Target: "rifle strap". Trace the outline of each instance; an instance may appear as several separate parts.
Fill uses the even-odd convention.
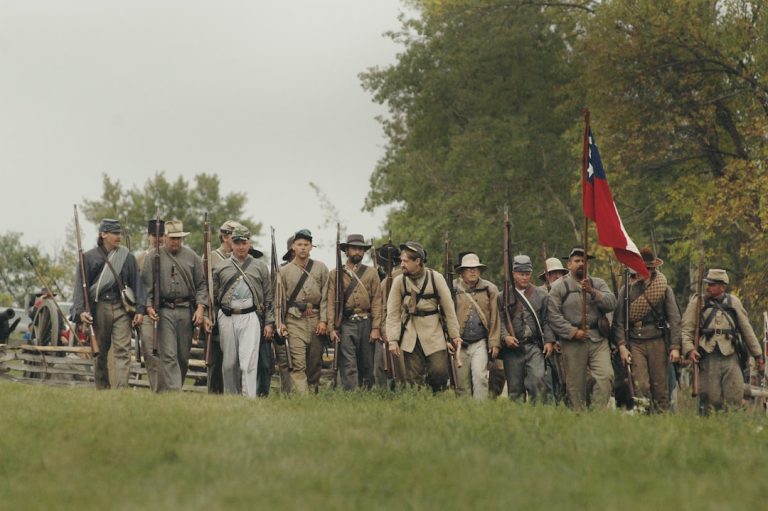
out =
[[[528,300],[524,293],[522,293],[514,286],[514,291],[521,299],[526,308],[533,317],[536,323],[537,329],[542,342],[544,338],[543,331],[539,318],[534,309]]]
[[[457,297],[459,293],[465,294],[475,308],[483,324],[488,324],[486,316],[477,302],[472,295],[474,294],[466,290],[460,282],[456,291]],[[490,300],[490,293],[487,286],[485,290]]]
[[[352,279],[350,283],[344,291],[343,296],[343,300],[342,305],[345,306],[351,297],[355,288],[356,288],[358,284],[365,289],[361,279],[368,268],[366,265],[360,264],[355,272],[351,272],[345,267],[343,271],[352,277]],[[369,300],[371,298],[369,295]],[[367,294],[367,288],[366,291]]]
[[[217,298],[219,306],[221,305],[221,301],[227,292],[231,287],[238,279],[239,275],[235,274],[229,279],[221,289]],[[236,269],[242,274],[245,280],[245,274],[236,263],[233,259],[232,262]],[[249,290],[252,294],[255,300],[256,294],[246,279],[245,281],[248,286]],[[247,259],[243,266],[243,269],[246,269],[250,263],[251,259]]]
[[[112,264],[108,255],[103,247],[99,247],[99,254],[104,258],[105,264],[109,269],[112,273],[119,288],[120,292],[124,292],[125,286],[123,281],[119,273],[117,272]],[[123,264],[125,260],[123,257]],[[122,270],[122,264],[121,266],[121,272]]]
[[[287,302],[289,308],[295,300],[302,289],[304,284],[308,278],[312,269],[313,265],[313,260],[309,259],[305,268],[302,268],[297,265],[296,266],[302,269],[303,273],[292,292]]]

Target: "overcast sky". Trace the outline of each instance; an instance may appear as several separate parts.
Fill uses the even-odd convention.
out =
[[[336,236],[331,230],[319,231],[324,212],[308,182],[315,181],[334,203],[349,230],[370,236],[382,233],[385,211],[361,213],[372,170],[382,154],[385,141],[375,116],[385,113],[361,87],[357,74],[371,66],[392,64],[399,48],[381,34],[400,27],[396,17],[404,8],[398,0],[131,0],[117,1],[95,0],[0,0],[0,163],[3,193],[0,202],[0,233],[23,230],[25,243],[38,244],[49,253],[63,241],[74,203],[100,197],[103,172],[121,181],[126,188],[141,184],[160,170],[171,180],[204,172],[219,174],[223,192],[248,192],[247,214],[264,224],[266,235],[273,224],[281,243],[298,228],[310,227],[318,242],[325,245]],[[84,224],[89,246],[95,238],[95,225]],[[314,255],[332,264],[332,252],[323,248]]]

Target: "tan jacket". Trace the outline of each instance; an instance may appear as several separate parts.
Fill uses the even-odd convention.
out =
[[[482,278],[473,289],[468,291],[462,278],[456,278],[454,282],[456,305],[456,314],[461,335],[463,335],[465,326],[470,317],[472,309],[478,306],[482,314],[478,314],[483,325],[488,333],[488,347],[500,347],[500,326],[498,302],[499,290],[494,284]]]
[[[441,315],[447,328],[448,335],[451,339],[459,337],[459,327],[452,298],[444,277],[438,272],[425,267],[421,275],[414,279],[401,274],[394,278],[387,304],[386,331],[390,345],[399,344],[402,350],[409,353],[413,351],[419,339],[423,352],[427,356],[442,350],[446,350],[446,340],[441,321]],[[418,300],[414,307],[417,313],[430,313],[438,310],[442,312],[423,316],[409,314],[412,299],[411,292],[418,293],[427,278],[431,281],[425,287],[424,295],[437,295],[432,298],[425,297]],[[404,283],[407,279],[407,292]],[[402,332],[404,323],[406,326]]]
[[[732,326],[727,315],[717,308],[710,305],[711,298],[705,298],[702,302],[703,308],[701,318],[701,328],[704,330],[706,320],[712,313],[716,314],[713,319],[705,328],[715,330],[709,335],[700,335],[700,347],[707,353],[712,353],[716,345],[725,357],[735,352],[732,340],[733,335],[729,333],[720,333],[721,330],[731,330]],[[728,304],[736,312],[736,325],[749,351],[753,356],[761,355],[761,349],[742,303],[735,295],[724,293],[720,301],[724,309],[728,309]],[[696,316],[696,296],[692,296],[682,318],[682,352],[685,356],[694,348],[694,344]]]
[[[325,321],[327,317],[327,288],[329,271],[325,264],[313,259],[313,265],[309,274],[294,302],[311,304],[313,311],[309,317],[313,317],[319,314],[319,321]],[[286,301],[290,297],[299,281],[305,270],[296,264],[296,259],[282,267],[280,273],[283,283]],[[287,314],[296,318],[302,317],[302,312],[296,307],[286,303]]]
[[[347,311],[362,311],[360,313],[368,314],[372,317],[371,329],[381,329],[382,315],[382,305],[380,299],[380,283],[377,271],[372,267],[367,267],[359,282],[357,282],[357,271],[359,267],[345,264],[342,279],[342,286],[344,292],[353,280],[357,283],[343,308]],[[336,276],[336,268],[329,271],[327,298],[327,325],[334,325],[336,310],[335,306],[336,294],[335,280]]]

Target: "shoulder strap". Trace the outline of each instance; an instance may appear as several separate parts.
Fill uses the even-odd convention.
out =
[[[121,292],[125,290],[125,286],[119,272],[115,270],[115,269],[111,263],[108,256],[103,248],[100,246],[98,252],[103,258],[107,267],[110,269]],[[122,271],[122,267],[127,258],[127,254],[125,259],[124,257],[120,266],[120,271]]]
[[[187,271],[178,259],[175,258],[164,246],[163,249],[164,253],[168,256],[178,269],[179,273],[187,286],[191,294],[194,295],[196,291],[196,289],[192,282],[192,278],[187,272]]]
[[[252,259],[247,257],[242,269],[233,258],[229,258],[232,264],[243,278],[245,283],[252,295],[252,297],[255,301],[257,295],[255,291],[251,285],[244,271],[249,266]],[[237,279],[239,275],[235,274],[226,284],[226,287],[224,288],[224,292],[220,293],[219,301],[221,300],[226,292]]]
[[[362,278],[368,267],[362,264],[361,263],[355,273],[349,272],[345,267],[344,269],[345,273],[349,274],[352,278],[350,283],[344,291],[343,296],[343,305],[346,305],[349,299],[352,295],[354,290],[358,284],[362,286]]]
[[[538,316],[530,303],[524,293],[521,293],[515,286],[514,291],[521,299],[526,308],[535,320],[538,332],[543,341],[543,330]]]
[[[580,293],[580,289],[572,290],[568,283],[565,276],[564,278],[563,276],[563,283],[567,291],[566,295],[565,296],[562,300],[561,305],[564,305],[567,300],[571,295],[572,294],[576,293]]]
[[[296,286],[293,290],[287,302],[289,305],[294,302],[302,288],[304,284],[308,278],[310,273],[313,266],[313,260],[309,258],[306,268],[302,269],[303,272]]]

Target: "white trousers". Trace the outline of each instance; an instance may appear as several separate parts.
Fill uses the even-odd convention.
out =
[[[222,364],[222,370],[224,393],[229,394],[242,394],[252,398],[257,398],[257,373],[261,327],[259,318],[256,312],[240,315],[227,316],[219,310],[218,318],[220,342],[223,355]]]

